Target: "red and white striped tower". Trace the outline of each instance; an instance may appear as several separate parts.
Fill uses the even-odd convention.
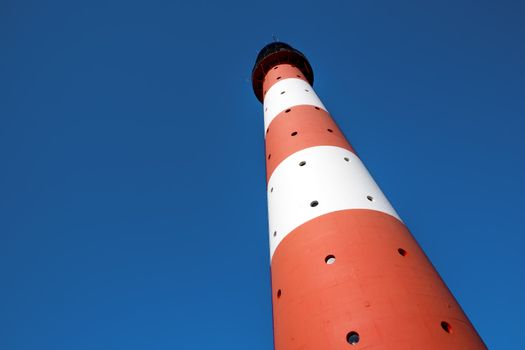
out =
[[[274,42],[263,48],[257,58],[252,75],[253,88],[256,96],[263,103],[266,138],[267,185],[275,350],[305,350],[370,349],[407,350],[452,349],[465,350],[486,349],[485,345],[455,299],[409,231],[381,191],[312,88],[314,72],[303,54],[284,43]]]

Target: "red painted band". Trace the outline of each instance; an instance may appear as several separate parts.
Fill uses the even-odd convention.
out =
[[[359,342],[352,348],[394,350],[421,349],[474,350],[487,348],[434,268],[406,227],[398,220],[385,213],[369,210],[344,210],[330,213],[307,222],[290,233],[278,246],[272,260],[272,277],[275,350],[349,350],[347,335],[355,331],[359,336]],[[335,260],[326,260],[331,255]]]
[[[296,67],[292,66],[288,64],[281,64],[272,68],[266,75],[263,84],[263,99],[266,93],[272,86],[278,82],[288,78],[292,78],[301,79],[308,82],[301,71]]]
[[[311,147],[327,145],[340,147],[351,151],[355,153],[353,149],[331,117],[329,113],[322,109],[307,105],[290,107],[289,112],[284,111],[271,121],[266,137],[267,181],[269,180],[276,167],[285,159],[292,154],[303,149]]]

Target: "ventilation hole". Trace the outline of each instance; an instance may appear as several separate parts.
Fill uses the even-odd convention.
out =
[[[273,193],[273,186],[270,190],[271,193]]]
[[[348,162],[350,161],[348,157],[344,157],[344,160]]]
[[[277,298],[280,298],[282,294],[281,289],[280,288],[277,292]]]
[[[401,256],[407,256],[408,252],[407,254],[407,251],[401,248],[400,249],[399,247],[398,252]]]
[[[282,90],[281,95],[285,93],[285,91],[283,91]]]
[[[301,161],[299,164],[299,166],[303,166],[307,163],[305,161]]]
[[[441,324],[442,329],[446,332],[448,333],[452,333],[452,329],[451,325],[447,322],[446,321],[442,321]]]
[[[265,95],[267,92],[267,90],[264,90],[263,94]]]
[[[315,207],[318,206],[319,202],[317,201],[312,201],[310,204],[311,207]]]
[[[307,92],[309,92],[309,90],[307,89],[304,90]]]
[[[278,69],[278,66],[276,66],[273,68],[274,70]]]
[[[291,133],[291,136],[296,136],[298,133],[295,131]]]
[[[289,113],[291,110],[292,109],[289,109],[285,110],[285,113]]]
[[[332,133],[334,131],[331,129],[327,129],[328,132]]]
[[[268,155],[268,160],[271,159],[271,154]]]
[[[273,234],[274,237],[276,237],[277,233],[277,231],[274,231]]]
[[[334,264],[336,260],[335,256],[333,255],[329,255],[325,257],[325,263],[329,265]]]
[[[317,110],[320,110],[320,108],[318,107],[313,107]]]
[[[301,78],[301,75],[297,75],[298,78]]]
[[[266,134],[268,134],[269,130],[269,128],[266,129]]]
[[[367,198],[369,201],[373,202],[374,200],[374,198],[372,196],[368,195]]]
[[[275,78],[278,80],[281,79],[280,75],[279,77]]]
[[[358,343],[359,343],[360,338],[358,333],[354,331],[352,331],[348,333],[346,337],[347,342],[351,345],[355,345]]]

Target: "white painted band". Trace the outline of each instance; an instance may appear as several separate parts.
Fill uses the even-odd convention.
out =
[[[331,146],[316,146],[299,151],[291,155],[278,165],[268,182],[268,201],[269,221],[270,255],[272,257],[278,245],[291,231],[312,219],[331,212],[350,209],[367,209],[381,211],[401,220],[359,158],[353,153],[343,148]],[[314,201],[319,203],[315,206],[311,206]],[[306,163],[301,167],[302,162]]]
[[[268,91],[265,96],[263,104],[264,112],[264,118],[265,130],[267,129],[273,119],[280,113],[295,106],[302,105],[309,105],[316,106],[325,110],[326,109],[311,86],[306,81],[295,78],[287,78],[275,83]]]

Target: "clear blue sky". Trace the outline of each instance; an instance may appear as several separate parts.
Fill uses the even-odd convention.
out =
[[[44,349],[60,350],[127,349],[272,349],[272,337],[262,111],[248,81],[257,51],[275,35],[306,53],[316,73],[315,89],[437,268],[491,349],[523,349],[524,282],[525,110],[525,4],[519,1],[300,1],[43,1],[5,0],[0,2],[0,348],[7,350]]]

